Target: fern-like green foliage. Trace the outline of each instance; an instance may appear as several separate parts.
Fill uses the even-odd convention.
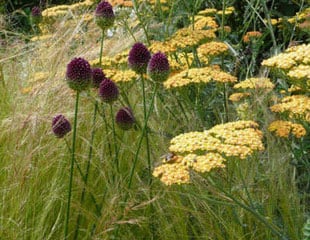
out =
[[[303,240],[310,240],[310,219],[309,217],[305,224],[303,228]]]

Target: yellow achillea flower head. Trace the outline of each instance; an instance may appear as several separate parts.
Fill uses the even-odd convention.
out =
[[[218,9],[212,8],[207,8],[198,12],[198,15],[204,15],[209,16],[207,15],[212,15],[216,14],[217,10]]]
[[[106,77],[110,79],[116,83],[121,83],[133,81],[137,79],[138,77],[138,76],[134,71],[130,70],[125,70],[111,69],[108,69],[104,70]]]
[[[269,125],[268,129],[270,132],[274,132],[278,137],[288,138],[290,134],[291,134],[297,138],[300,138],[306,135],[306,131],[304,127],[301,124],[293,123],[289,121],[286,121],[278,120],[273,122]]]
[[[273,105],[274,106],[270,107],[271,111],[281,113],[288,113],[289,118],[299,118],[304,120],[310,122],[310,99],[308,96],[302,95],[294,95],[292,96],[288,96],[282,99],[281,103]]]
[[[290,70],[286,75],[295,80],[306,80],[310,79],[310,65],[298,65]]]
[[[217,11],[218,16],[219,15],[224,15],[222,14],[229,15],[230,15],[234,12],[235,8],[233,7],[228,7],[224,10],[226,11],[221,10]]]
[[[250,96],[250,93],[234,93],[229,96],[229,100],[233,102],[238,102],[247,97]]]
[[[250,121],[238,121],[217,125],[209,130],[202,132],[191,132],[178,135],[171,140],[169,150],[174,153],[170,159],[165,161],[154,169],[153,176],[158,177],[165,185],[188,183],[190,182],[190,175],[189,173],[191,170],[203,173],[208,172],[215,168],[224,168],[228,157],[232,157],[242,159],[244,159],[251,155],[256,151],[260,151],[264,149],[262,141],[262,132],[257,129],[258,125],[256,122]]]
[[[253,39],[257,39],[261,37],[262,35],[262,33],[258,31],[250,31],[246,33],[243,37],[243,41],[244,43],[248,43]]]
[[[305,65],[309,65],[310,63],[310,44],[301,44],[303,45],[294,46],[289,48],[284,52],[265,60],[262,63],[263,66],[271,67],[272,68],[276,68],[284,70],[288,70],[300,64]]]
[[[150,51],[154,53],[160,51],[168,55],[170,53],[176,52],[177,48],[176,47],[172,45],[170,41],[160,42],[162,41],[153,41],[150,47],[149,48]]]
[[[218,25],[213,17],[199,16],[198,15],[195,19],[194,28],[199,30],[206,29],[210,29],[208,28],[214,29],[218,28]]]
[[[270,90],[270,91],[274,88],[274,84],[271,82],[269,78],[249,78],[245,80],[238,83],[233,86],[236,89],[261,89]]]
[[[225,72],[209,67],[205,67],[203,68],[194,68],[186,70],[183,71],[171,77],[166,81],[164,83],[164,87],[168,89],[177,87],[181,87],[194,83],[208,83],[212,81],[220,83],[233,83],[237,81],[236,77],[233,76]]]
[[[204,55],[212,57],[227,52],[229,48],[228,47],[225,43],[221,42],[212,41],[201,45],[197,48],[198,53]]]
[[[131,0],[111,0],[109,1],[110,3],[113,7],[117,6],[126,7],[133,7],[133,4]]]

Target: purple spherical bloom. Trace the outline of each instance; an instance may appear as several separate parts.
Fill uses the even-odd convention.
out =
[[[55,116],[52,121],[52,130],[56,137],[60,138],[64,137],[67,133],[71,131],[71,125],[69,121],[62,115],[60,114]]]
[[[35,24],[39,23],[42,19],[42,15],[41,10],[38,6],[34,6],[31,11],[31,18],[33,23]]]
[[[134,123],[135,123],[135,119],[131,110],[129,107],[123,107],[117,112],[116,117],[115,119],[117,124],[120,128],[124,130],[128,130],[133,127]]]
[[[102,69],[100,68],[93,68],[92,71],[92,86],[95,88],[99,88],[100,84],[106,77]]]
[[[153,81],[160,82],[166,81],[169,75],[170,71],[169,63],[167,57],[164,53],[159,52],[154,54],[148,64],[147,71],[147,72],[149,76]]]
[[[144,44],[138,42],[134,44],[129,53],[128,62],[128,66],[137,73],[140,74],[146,73],[147,65],[151,57],[151,55],[149,51]]]
[[[74,58],[67,66],[66,76],[66,80],[70,88],[74,89],[72,90],[80,91],[84,90],[88,88],[91,82],[92,76],[92,72],[89,62],[82,58]]]
[[[95,12],[95,19],[98,26],[103,30],[104,30],[112,26],[114,22],[115,18],[115,17],[112,5],[108,2],[104,1],[101,1],[97,6]]]
[[[107,78],[100,83],[99,90],[99,95],[102,100],[103,101],[109,103],[113,103],[118,98],[119,92],[117,85],[111,80]]]

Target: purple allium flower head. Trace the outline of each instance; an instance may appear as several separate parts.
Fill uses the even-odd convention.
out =
[[[166,81],[169,75],[170,71],[169,63],[167,57],[164,53],[158,52],[151,57],[147,67],[147,72],[149,76],[153,81],[160,82]]]
[[[36,6],[34,6],[31,11],[31,15],[32,21],[35,25],[36,24],[40,22],[42,18],[42,15],[40,7]]]
[[[88,88],[91,82],[92,76],[92,72],[89,62],[82,58],[74,58],[67,66],[66,76],[66,80],[70,88],[74,89],[72,90],[80,91],[84,90]]]
[[[92,71],[92,86],[95,88],[99,88],[100,84],[106,77],[102,69],[100,68],[93,68]]]
[[[71,131],[71,125],[69,121],[62,115],[60,114],[55,116],[52,121],[52,130],[56,137],[60,138],[64,137],[67,133]]]
[[[104,30],[112,26],[114,22],[115,18],[115,17],[112,5],[108,2],[104,1],[101,1],[97,6],[95,12],[95,19],[98,26],[103,30]]]
[[[138,42],[134,44],[129,53],[128,62],[128,66],[137,73],[140,74],[146,73],[147,65],[151,57],[151,55],[149,51],[144,44]]]
[[[111,80],[107,78],[100,83],[99,90],[99,96],[101,97],[102,101],[109,103],[113,103],[118,98],[119,92],[117,85]]]
[[[135,123],[135,119],[131,110],[129,107],[123,107],[117,112],[116,117],[115,119],[117,124],[120,128],[124,130],[128,130],[133,127],[134,123]]]

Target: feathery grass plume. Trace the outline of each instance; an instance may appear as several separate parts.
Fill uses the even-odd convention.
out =
[[[97,88],[99,88],[100,84],[106,77],[102,69],[100,68],[93,68],[92,71],[92,87]]]
[[[276,136],[284,138],[288,138],[291,134],[292,135],[297,138],[300,138],[306,135],[306,129],[300,124],[289,122],[291,121],[275,120],[277,121],[273,121],[269,126],[268,129],[270,132],[274,132]]]
[[[98,26],[103,30],[105,30],[114,25],[115,17],[112,5],[108,2],[104,0],[97,5],[95,12],[95,20]]]
[[[68,133],[71,131],[71,126],[70,122],[66,119],[64,115],[60,114],[53,117],[52,122],[52,130],[56,137],[61,138],[62,138]]]
[[[139,42],[133,45],[129,53],[128,58],[128,64],[129,68],[130,68],[138,74],[142,74],[146,73],[148,63],[151,58],[151,54],[144,44]]]
[[[132,128],[135,122],[135,119],[132,110],[128,107],[124,107],[120,109],[119,109],[116,115],[115,120],[116,124],[122,129],[124,130],[128,130]]]
[[[237,81],[237,78],[227,73],[220,70],[209,67],[206,67],[202,68],[194,68],[186,70],[183,71],[171,77],[166,81],[164,83],[164,87],[168,89],[173,88],[183,87],[189,85],[189,84],[208,83],[212,81],[220,83],[233,83]]]
[[[230,158],[245,159],[253,154],[257,151],[265,150],[262,141],[263,133],[258,129],[258,124],[253,121],[238,121],[217,125],[210,129],[203,132],[191,132],[178,135],[171,140],[169,150],[174,154],[168,161],[165,159],[160,166],[158,166],[154,169],[153,176],[158,177],[166,185],[185,183],[190,182],[189,175],[189,171],[192,170],[203,173],[208,172],[215,168],[224,168],[225,166],[224,162],[229,160]]]
[[[111,104],[118,99],[119,93],[119,91],[117,85],[111,80],[107,78],[100,83],[99,90],[99,95],[102,101],[106,102]]]
[[[75,58],[71,60],[71,61],[67,66],[66,76],[66,80],[70,88],[77,91],[82,91],[87,89],[90,85],[92,77],[92,73],[90,65],[85,59],[81,58]]]
[[[153,81],[158,82],[164,82],[168,78],[170,71],[169,63],[166,55],[160,52],[158,52],[153,55],[152,56],[148,64],[147,69],[147,73],[148,75]]]

